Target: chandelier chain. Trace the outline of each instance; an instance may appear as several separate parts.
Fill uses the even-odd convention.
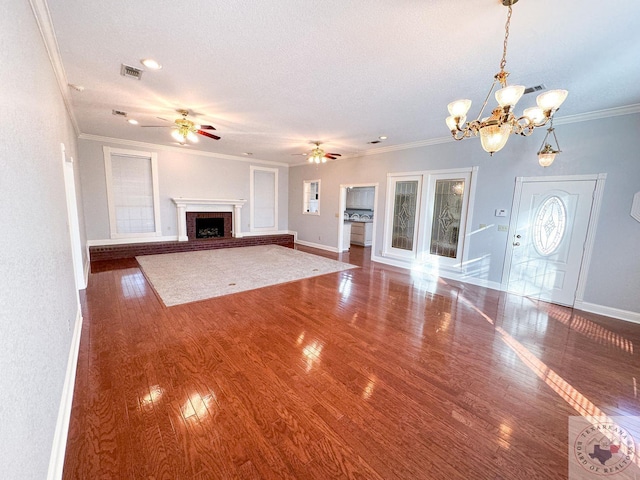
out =
[[[512,7],[509,3],[508,9],[508,13],[507,20],[505,26],[505,36],[503,46],[503,54],[500,66],[501,71],[503,71],[506,65],[507,47],[508,43],[509,31],[512,13]]]

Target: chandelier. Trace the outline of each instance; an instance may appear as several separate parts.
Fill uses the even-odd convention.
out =
[[[467,113],[471,106],[471,100],[464,99],[451,102],[448,106],[450,116],[446,118],[446,123],[449,128],[454,139],[461,140],[468,137],[480,135],[481,142],[483,149],[492,155],[503,148],[507,142],[510,134],[531,135],[534,128],[546,125],[567,97],[568,90],[551,90],[540,94],[537,98],[537,107],[532,107],[525,109],[522,116],[516,117],[513,113],[513,109],[524,93],[526,87],[519,85],[507,86],[507,79],[509,72],[505,71],[509,30],[512,13],[512,6],[519,0],[502,0],[502,4],[508,7],[508,11],[500,70],[496,75],[479,114],[475,120],[466,123]],[[483,113],[491,94],[494,90],[498,82],[502,87],[495,92],[495,97],[499,105],[492,112],[491,116],[482,118]]]

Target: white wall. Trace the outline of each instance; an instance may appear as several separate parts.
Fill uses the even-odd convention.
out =
[[[343,215],[338,211],[339,185],[349,183],[380,183],[380,188],[375,213],[377,224],[375,255],[381,255],[387,173],[479,166],[473,220],[468,248],[470,260],[476,260],[468,274],[477,280],[501,283],[508,233],[497,231],[497,225],[509,225],[509,216],[500,218],[493,216],[496,208],[511,210],[516,176],[547,176],[608,173],[584,302],[640,313],[640,255],[636,252],[640,241],[640,224],[629,215],[633,194],[640,190],[640,163],[637,159],[640,148],[640,115],[636,114],[556,126],[556,132],[563,151],[552,166],[544,169],[537,164],[536,153],[546,132],[542,128],[531,137],[512,137],[505,148],[491,157],[483,151],[477,138],[330,162],[322,165],[307,165],[291,168],[289,192],[289,228],[298,232],[298,239],[337,248],[338,224]],[[317,178],[322,180],[321,216],[302,215],[302,180]],[[477,233],[480,224],[494,225],[490,228]]]
[[[63,170],[60,143],[65,143],[67,154],[77,159],[75,139],[50,62],[29,3],[24,0],[5,0],[0,17],[0,110],[2,114],[2,139],[0,143],[0,266],[0,453],[0,476],[5,479],[42,479],[46,478],[73,330],[78,313],[67,219]]]
[[[250,192],[250,162],[216,158],[174,149],[152,148],[146,149],[91,140],[79,140],[81,182],[83,193],[87,239],[94,241],[110,239],[105,173],[102,146],[106,145],[110,147],[157,152],[162,236],[173,237],[177,236],[177,222],[176,207],[170,198],[247,199],[246,203],[242,210],[242,232],[250,232],[250,208],[249,204]],[[279,196],[278,231],[287,230],[288,202],[287,190],[288,186],[288,167],[278,167]]]

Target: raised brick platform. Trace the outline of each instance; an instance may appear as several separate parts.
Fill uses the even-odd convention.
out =
[[[207,239],[184,242],[158,242],[125,244],[102,246],[89,246],[90,258],[91,262],[132,258],[136,256],[180,252],[251,246],[276,244],[294,249],[294,236],[290,234],[256,236],[237,238],[225,238]]]

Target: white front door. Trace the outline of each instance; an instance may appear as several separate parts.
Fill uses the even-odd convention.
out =
[[[511,258],[507,288],[509,292],[559,304],[572,306],[575,300],[591,213],[596,180],[548,181],[528,181],[524,180],[519,197],[513,198],[516,218],[512,220],[511,237]]]

